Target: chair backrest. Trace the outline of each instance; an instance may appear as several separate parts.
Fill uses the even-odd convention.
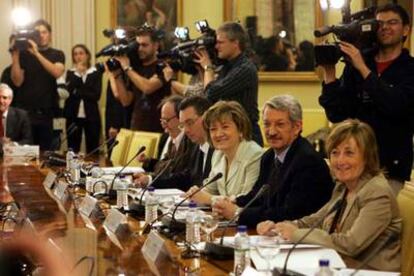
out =
[[[128,129],[121,129],[116,138],[116,141],[118,141],[118,145],[113,148],[110,159],[112,163],[113,166],[121,166],[125,165],[126,156],[133,133],[134,132]]]
[[[151,133],[147,132],[135,131],[132,136],[128,151],[126,155],[126,163],[136,154],[138,149],[144,146],[146,147],[145,152],[146,156],[150,158],[155,158],[157,155],[159,140],[162,134],[156,133]],[[129,166],[142,166],[142,164],[136,159],[131,162]]]
[[[414,235],[414,184],[410,182],[406,182],[403,189],[399,193],[397,197],[397,201],[399,206],[400,214],[402,218],[403,222],[402,233],[402,276],[410,276],[414,275],[414,241],[413,243]]]

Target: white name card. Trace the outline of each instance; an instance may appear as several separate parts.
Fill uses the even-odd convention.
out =
[[[126,224],[127,223],[127,219],[126,216],[116,209],[110,209],[106,218],[103,224],[104,227],[109,231],[115,234],[122,224]]]
[[[86,195],[82,201],[79,208],[79,212],[88,217],[90,217],[94,209],[97,208],[97,203],[98,203],[97,199],[88,195]]]
[[[43,185],[49,189],[52,189],[54,184],[57,177],[57,175],[53,172],[50,171],[45,178],[43,182]]]
[[[168,253],[167,249],[165,245],[165,240],[155,231],[151,231],[148,236],[141,250],[146,261],[151,271],[156,275],[161,275],[159,268],[164,264],[164,266],[169,259],[170,261],[170,257]]]
[[[58,181],[58,182],[55,188],[54,193],[55,196],[58,200],[63,201],[66,199],[66,191],[68,187],[68,184],[66,182],[62,181]]]
[[[7,157],[16,157],[20,156],[27,157],[35,158],[39,158],[39,146],[29,145],[8,145],[4,147],[4,155]]]

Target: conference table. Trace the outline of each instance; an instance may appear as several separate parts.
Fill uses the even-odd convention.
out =
[[[20,209],[24,216],[30,219],[37,233],[48,238],[58,249],[69,266],[73,266],[79,259],[86,256],[94,262],[94,271],[92,275],[153,275],[150,264],[146,261],[141,250],[148,236],[142,233],[144,223],[126,214],[128,230],[120,235],[109,235],[103,226],[102,219],[98,217],[86,218],[79,213],[78,208],[86,192],[81,188],[70,188],[70,197],[62,203],[54,197],[52,191],[43,185],[44,180],[51,168],[41,168],[37,162],[31,162],[21,165],[8,165],[2,162],[0,166],[0,202],[5,203],[14,201],[18,203]],[[157,269],[160,275],[187,275],[196,268],[203,275],[228,275],[233,269],[233,261],[217,261],[204,256],[200,258],[188,259],[181,258],[182,247],[177,246],[177,240],[183,240],[184,236],[178,236],[175,241],[165,238],[165,245],[167,249],[169,258],[157,264]],[[81,275],[88,275],[90,264],[84,262],[75,270]],[[102,201],[100,205],[105,215],[110,208],[109,203]],[[235,229],[229,229],[228,235],[234,235]],[[353,261],[345,257],[345,262],[352,265]]]

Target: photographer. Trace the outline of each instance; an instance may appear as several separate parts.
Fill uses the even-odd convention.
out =
[[[120,62],[123,71],[128,78],[126,82],[122,77],[120,70],[114,72],[115,85],[114,90],[115,95],[125,107],[133,103],[134,105],[131,121],[131,129],[136,130],[159,132],[163,131],[160,122],[160,114],[158,107],[162,99],[169,94],[169,88],[166,81],[157,74],[157,66],[158,60],[156,55],[159,49],[160,43],[155,30],[151,28],[147,27],[139,30],[136,39],[138,43],[138,55],[142,65],[131,67],[130,60],[126,55],[114,57]]]
[[[245,53],[248,37],[242,26],[240,24],[232,22],[227,22],[218,28],[216,38],[216,48],[218,52],[218,57],[226,61],[223,67],[218,73],[217,79],[215,79],[215,70],[207,51],[203,49],[196,52],[197,59],[196,60],[204,70],[204,80],[205,92],[209,100],[214,103],[220,100],[224,100],[229,101],[233,100],[239,102],[246,111],[252,124],[253,133],[253,138],[259,145],[263,145],[263,141],[258,123],[259,116],[257,104],[258,94],[258,78],[257,69],[251,60],[247,57]]]
[[[38,45],[32,39],[28,39],[29,47],[27,51],[20,51],[15,48],[12,51],[12,57],[11,78],[15,86],[19,88],[14,99],[16,106],[28,111],[31,121],[33,138],[35,144],[39,145],[41,150],[50,150],[53,144],[53,113],[58,104],[57,86],[56,81],[64,72],[64,67],[65,57],[62,51],[49,47],[51,36],[51,27],[49,23],[44,20],[39,20],[34,23],[34,28],[40,33],[40,39]]]
[[[339,122],[349,118],[356,118],[367,123],[374,129],[378,143],[381,166],[385,168],[390,185],[397,194],[405,181],[410,179],[413,157],[412,139],[413,133],[414,89],[414,60],[409,54],[408,50],[403,48],[403,44],[409,33],[410,28],[409,15],[401,6],[394,4],[388,4],[376,10],[376,17],[379,27],[377,34],[378,50],[363,56],[358,48],[349,43],[340,42],[339,46],[342,52],[347,56],[348,62],[339,81],[335,76],[335,65],[322,65],[324,76],[323,90],[319,101],[325,110],[329,120],[333,122]]]
[[[175,73],[169,64],[166,64],[166,66],[163,70],[164,79],[168,82],[170,82],[171,88],[171,92],[174,94],[182,95],[187,97],[192,96],[204,96],[204,86],[203,84],[204,70],[198,65],[195,66],[196,72],[193,72],[189,81],[187,85],[180,82],[174,78]]]

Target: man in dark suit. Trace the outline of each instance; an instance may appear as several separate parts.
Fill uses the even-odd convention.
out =
[[[287,220],[293,220],[315,212],[329,200],[333,188],[333,184],[327,164],[318,154],[307,140],[301,137],[302,125],[302,111],[299,102],[291,96],[287,95],[275,96],[264,104],[263,115],[264,128],[266,138],[271,148],[262,156],[259,178],[249,194],[239,197],[233,202],[226,198],[215,203],[214,209],[228,219],[240,212],[240,208],[252,199],[264,184],[270,184],[270,190],[260,199],[256,200],[255,204],[244,211],[239,218],[239,224],[255,227],[260,222],[266,220],[280,221]]]
[[[188,161],[195,145],[185,135],[183,131],[178,128],[179,120],[178,118],[179,106],[183,98],[177,95],[173,95],[164,99],[161,103],[161,124],[164,130],[169,136],[161,152],[160,158],[157,160],[147,158],[144,153],[138,156],[138,160],[144,163],[143,167],[148,171],[148,170],[153,172],[149,174],[138,173],[134,176],[135,182],[138,186],[147,186],[148,184],[152,184],[152,180],[160,174],[163,177],[170,174],[181,171],[186,169],[188,165]]]
[[[18,108],[12,107],[10,105],[13,99],[13,91],[7,84],[1,83],[0,86],[0,111],[1,115],[0,130],[0,136],[2,144],[9,142],[16,142],[19,144],[32,144],[32,137],[30,121],[26,111]]]
[[[186,191],[193,185],[201,185],[204,179],[208,177],[211,167],[211,159],[214,149],[207,143],[207,135],[204,129],[203,124],[202,116],[209,107],[210,106],[209,102],[206,98],[198,96],[193,96],[184,99],[181,103],[179,109],[179,126],[185,134],[187,138],[197,145],[192,150],[189,157],[186,161],[185,169],[167,174],[163,175],[156,180],[151,185],[157,188],[177,188]]]

